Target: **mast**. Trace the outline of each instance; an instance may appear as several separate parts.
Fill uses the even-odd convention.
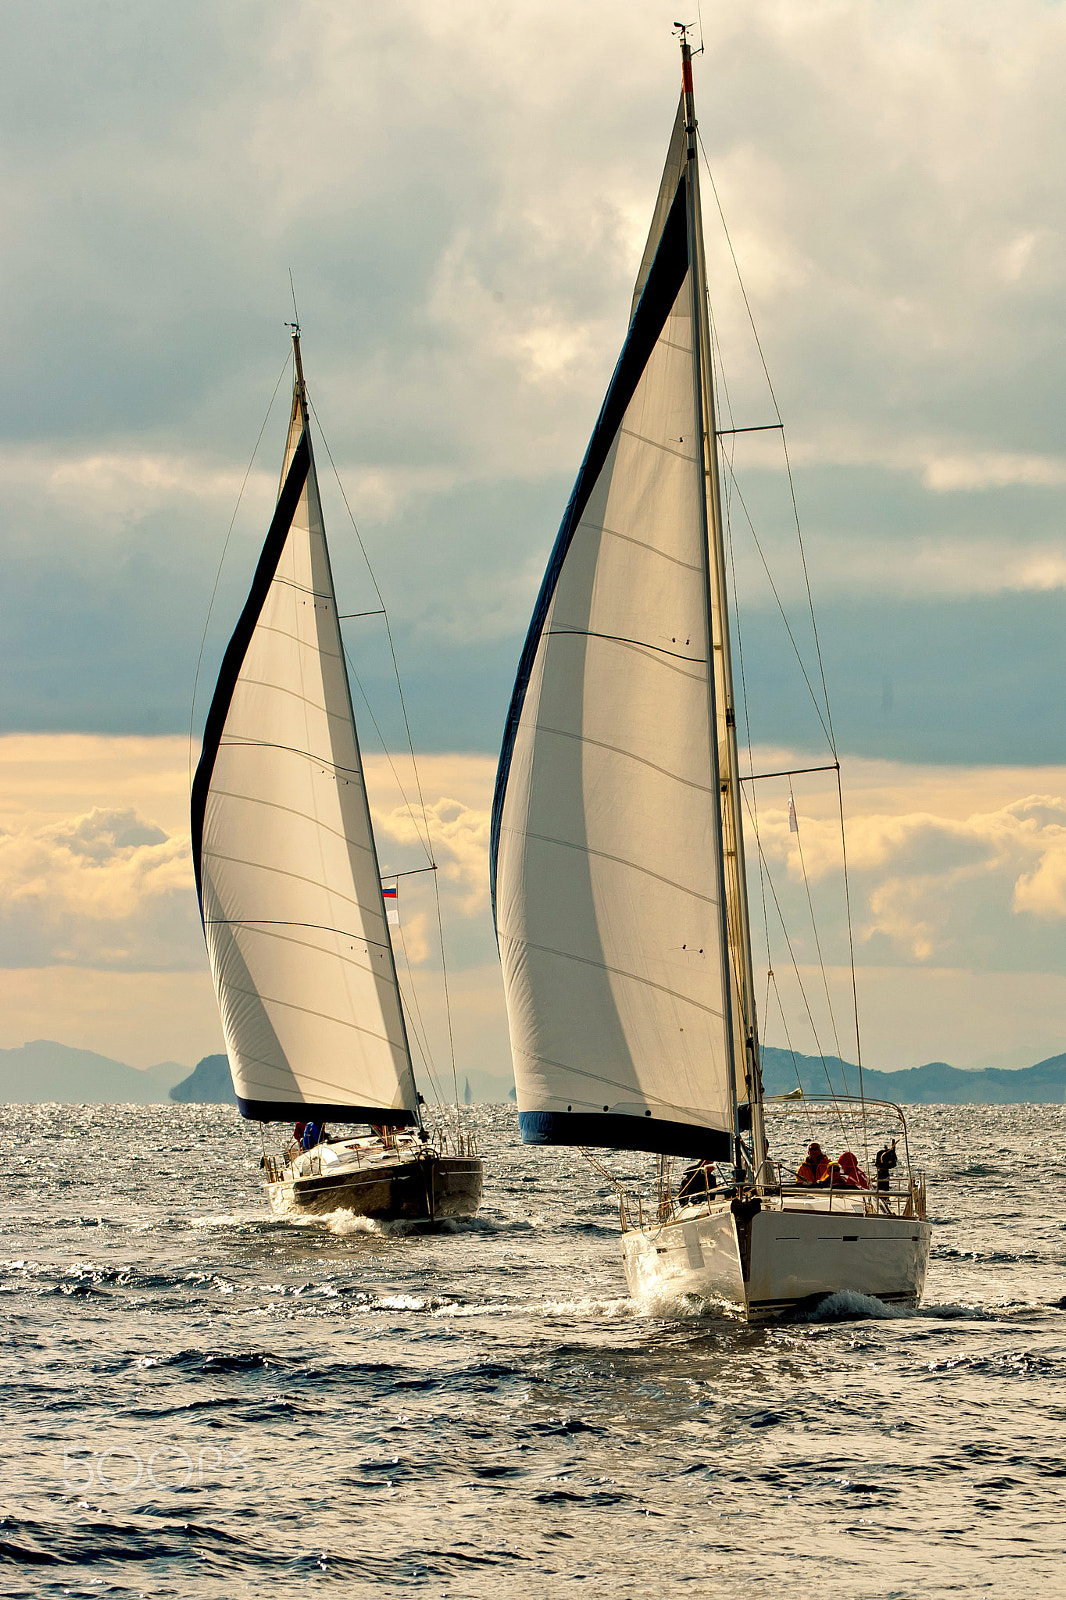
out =
[[[424,1131],[421,1097],[418,1093],[402,995],[400,991],[391,933],[386,917],[384,942],[387,948],[392,981],[397,997],[397,1008],[408,1065],[415,1088],[415,1111],[420,1131]],[[309,476],[313,482],[317,497],[317,475],[311,443],[309,412],[302,361],[299,322],[294,322],[291,327],[296,378],[296,388],[304,432],[307,439],[310,462]],[[352,734],[361,770],[363,766],[340,625],[339,615],[336,624],[342,654],[341,673],[344,682]],[[380,865],[373,826],[370,822],[368,830],[375,876],[380,888]],[[331,591],[335,594],[328,540],[323,535],[322,544],[326,565],[329,572]],[[369,823],[369,800],[367,800],[367,811]]]
[[[685,27],[681,27],[690,259],[695,335],[694,353],[704,481],[703,509],[707,534],[706,584],[710,639],[714,658],[712,713],[716,724],[712,730],[713,774],[718,790],[723,889],[722,918],[725,1003],[730,1017],[729,1035],[732,1064],[734,1135],[739,1135],[736,1057],[742,1051],[743,1071],[750,1106],[754,1180],[759,1180],[764,1158],[764,1121],[744,851],[734,690],[732,676],[724,541],[713,372],[697,150],[697,125],[694,107],[691,48]]]

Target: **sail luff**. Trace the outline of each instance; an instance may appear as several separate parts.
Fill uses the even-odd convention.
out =
[[[205,726],[204,747],[191,794],[193,850],[203,924],[239,1108],[244,1116],[266,1121],[294,1116],[408,1124],[420,1119],[344,658],[340,627],[298,363],[279,498],[245,606],[227,647]]]
[[[762,1089],[747,890],[734,687],[732,671],[724,534],[711,343],[690,46],[682,39],[683,76],[692,214],[693,277],[702,383],[703,435],[707,476],[707,500],[711,538],[710,595],[715,661],[717,716],[718,790],[721,814],[728,931],[727,951],[732,970],[731,993],[735,1002],[734,1049],[739,1058],[733,1080],[742,1079],[751,1111],[752,1142],[756,1170],[761,1166],[763,1147]]]

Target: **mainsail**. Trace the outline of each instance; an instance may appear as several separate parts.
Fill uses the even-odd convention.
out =
[[[491,854],[494,911],[503,968],[522,1134],[526,1142],[582,1144],[731,1158],[746,1083],[743,979],[736,953],[737,852],[723,841],[722,768],[736,772],[724,734],[721,673],[724,619],[708,528],[713,419],[706,380],[693,118],[683,95],[638,281],[629,331],[549,562],[518,671],[502,748],[494,803]]]
[[[409,1124],[418,1120],[417,1099],[351,702],[307,419],[296,339],[297,375],[279,499],[245,607],[226,652],[208,717],[192,798],[193,855],[203,923],[238,1106],[244,1116],[264,1120],[307,1117]]]

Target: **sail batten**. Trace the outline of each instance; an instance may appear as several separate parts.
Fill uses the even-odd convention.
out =
[[[279,499],[245,607],[226,652],[205,728],[204,747],[193,790],[193,842],[202,916],[233,1080],[242,1115],[260,1118],[327,1117],[409,1124],[418,1120],[416,1091],[386,917],[305,410],[297,377]]]

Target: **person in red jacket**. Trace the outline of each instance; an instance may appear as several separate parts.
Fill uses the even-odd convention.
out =
[[[839,1165],[846,1182],[846,1186],[861,1189],[869,1189],[869,1181],[867,1176],[858,1166],[857,1159],[851,1151],[846,1150],[839,1156]]]
[[[806,1157],[796,1172],[796,1182],[800,1185],[813,1185],[822,1181],[830,1165],[818,1142],[813,1142],[809,1145]]]

